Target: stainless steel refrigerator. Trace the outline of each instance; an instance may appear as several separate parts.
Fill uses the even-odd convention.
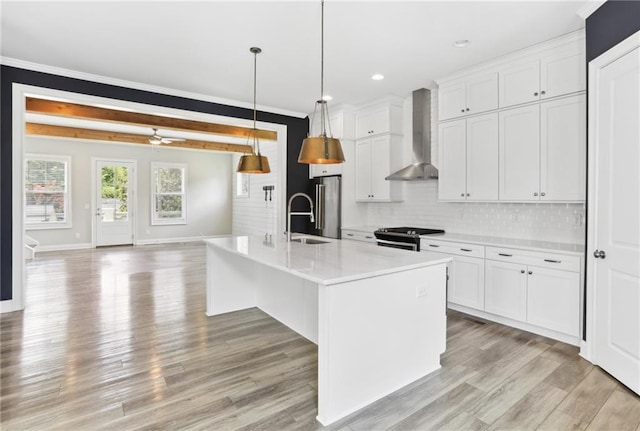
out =
[[[339,239],[341,238],[341,176],[329,176],[325,177],[316,177],[311,180],[311,194],[314,199],[315,220],[312,226],[312,230],[315,235]]]

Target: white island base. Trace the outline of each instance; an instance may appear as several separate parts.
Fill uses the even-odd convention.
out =
[[[445,351],[446,337],[445,295],[447,258],[436,258],[426,253],[414,253],[350,241],[332,241],[326,244],[313,245],[278,241],[266,244],[258,237],[224,237],[205,241],[207,245],[207,316],[257,307],[318,345],[318,422],[328,425],[426,375],[440,367],[440,354]]]

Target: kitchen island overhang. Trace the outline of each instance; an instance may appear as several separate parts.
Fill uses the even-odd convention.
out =
[[[357,242],[323,239],[323,244],[306,244],[277,239],[266,241],[263,237],[229,236],[205,240],[207,247],[207,315],[211,316],[254,307],[259,308],[301,335],[318,345],[318,420],[324,425],[328,425],[426,375],[440,368],[440,355],[446,348],[446,264],[451,260],[429,253],[415,253]]]

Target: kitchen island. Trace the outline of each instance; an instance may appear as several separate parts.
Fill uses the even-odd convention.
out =
[[[318,420],[324,425],[328,425],[410,383],[440,368],[440,355],[446,348],[446,263],[451,259],[430,253],[416,253],[358,242],[309,237],[301,242],[245,236],[229,236],[205,240],[207,247],[207,315],[211,316],[253,307],[257,307],[318,345]]]

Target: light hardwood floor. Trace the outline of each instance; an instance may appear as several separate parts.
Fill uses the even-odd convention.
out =
[[[143,430],[147,429],[204,430],[262,429],[267,430],[312,430],[324,428],[315,421],[317,389],[317,347],[257,309],[252,309],[209,318],[205,317],[205,248],[199,243],[126,247],[38,254],[35,260],[27,264],[27,308],[23,311],[1,315],[0,429],[7,430]],[[447,350],[442,357],[443,368],[329,427],[334,430],[460,430],[507,429],[640,431],[640,399],[602,371],[579,357],[577,348],[525,332],[449,312]]]

